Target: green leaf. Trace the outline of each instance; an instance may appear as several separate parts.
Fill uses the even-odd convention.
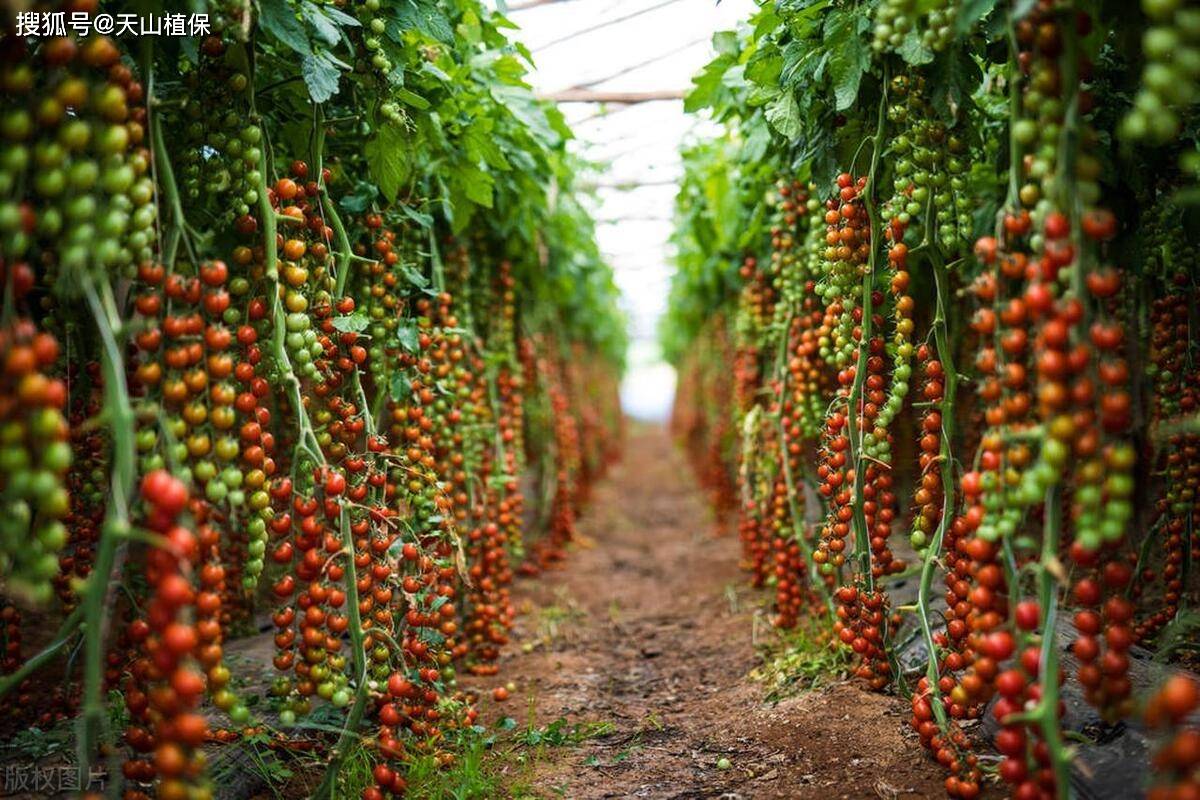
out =
[[[755,26],[752,33],[753,40],[758,40],[763,38],[768,34],[774,31],[781,23],[779,16],[775,13],[772,6],[763,6],[752,20]]]
[[[402,125],[392,122],[387,122],[378,129],[375,136],[366,143],[364,150],[371,176],[378,186],[386,202],[392,202],[407,176],[409,167],[407,152],[408,144]]]
[[[930,101],[935,110],[945,118],[953,118],[961,106],[967,102],[981,82],[983,75],[979,65],[965,48],[953,48],[939,55],[927,70]]]
[[[418,639],[427,644],[435,646],[442,644],[445,640],[445,636],[441,632],[434,628],[428,627],[423,627],[419,630]]]
[[[426,288],[429,284],[429,279],[423,274],[410,265],[404,265],[401,269],[402,274],[415,286],[419,288]]]
[[[1036,0],[1015,0],[1010,11],[1013,22],[1018,21],[1022,19],[1031,12],[1036,4]]]
[[[399,208],[402,213],[420,227],[426,229],[432,228],[434,221],[432,215],[421,212],[406,204],[401,204]]]
[[[869,48],[860,35],[869,24],[869,18],[856,8],[842,8],[830,13],[824,27],[824,45],[829,53],[828,68],[833,85],[836,110],[844,110],[850,107],[857,97],[862,77],[870,65]]]
[[[301,14],[312,28],[318,38],[330,46],[334,46],[340,41],[341,35],[340,27],[331,19],[325,15],[322,8],[313,3],[305,2],[301,7]]]
[[[755,52],[746,65],[744,74],[746,79],[752,83],[763,86],[778,87],[783,65],[783,57],[777,50],[760,50]]]
[[[323,14],[340,27],[361,27],[361,22],[353,16],[343,11],[331,4],[319,6]]]
[[[699,75],[694,76],[692,80],[694,87],[685,97],[684,104],[685,112],[691,113],[713,105],[716,95],[722,84],[725,73],[733,64],[733,58],[727,55],[722,55],[710,62]]]
[[[720,31],[714,33],[712,37],[712,46],[717,53],[736,56],[739,50],[738,41],[738,37],[736,31]]]
[[[431,106],[430,102],[423,97],[403,87],[396,87],[391,91],[395,97],[406,104],[419,110],[428,110]]]
[[[340,206],[349,213],[356,214],[365,212],[379,195],[379,189],[372,183],[360,180],[356,184],[353,191],[343,196],[339,202]]]
[[[790,141],[795,139],[799,136],[801,129],[801,121],[798,107],[793,93],[790,89],[784,91],[774,100],[766,105],[765,110],[766,119],[777,132]]]
[[[305,55],[302,60],[301,71],[311,99],[316,103],[323,103],[338,93],[338,85],[341,71],[335,62],[325,53],[314,55]]]
[[[492,176],[473,164],[467,163],[462,163],[451,169],[451,188],[454,193],[479,206],[491,209],[493,202],[494,180]]]
[[[192,64],[200,64],[199,51],[200,37],[184,37],[179,40],[180,53]]]
[[[770,129],[762,123],[761,119],[757,117],[753,120],[757,123],[752,126],[750,134],[745,138],[741,157],[744,162],[754,163],[763,159],[771,140]]]
[[[427,37],[448,44],[454,44],[454,30],[449,20],[437,6],[436,3],[413,0],[400,0],[395,10],[395,14],[385,29],[388,36],[397,42],[402,41],[404,31],[415,30]]]
[[[897,52],[908,65],[922,65],[931,62],[934,57],[933,51],[922,42],[922,34],[915,28],[908,31]]]
[[[997,0],[964,0],[955,21],[956,32],[961,35],[969,33],[977,22],[990,14],[996,5]]]
[[[407,352],[414,353],[418,351],[419,347],[419,333],[416,324],[408,324],[398,327],[396,335],[398,344]]]
[[[405,393],[408,386],[404,378],[404,372],[397,370],[392,374],[389,389],[390,398],[394,401],[400,401],[405,397]],[[400,343],[403,344],[403,338]]]
[[[463,142],[469,158],[475,162],[482,161],[494,169],[507,170],[512,168],[493,134],[494,122],[491,118],[479,117],[463,131]]]
[[[440,81],[447,83],[452,83],[452,77],[439,67],[431,62],[427,61],[422,61],[420,69],[423,72],[432,75]]]
[[[356,310],[352,314],[334,317],[330,322],[336,330],[345,333],[349,332],[360,333],[368,328],[370,321],[365,311],[360,310]]]
[[[312,52],[310,43],[305,28],[297,17],[294,8],[285,0],[259,0],[259,22],[261,27],[282,43],[298,54],[307,55]]]
[[[788,29],[794,39],[801,40],[811,37],[816,34],[822,14],[830,4],[830,0],[819,0],[809,3],[802,9],[788,13],[785,18]],[[858,11],[864,17],[868,16],[862,12]]]

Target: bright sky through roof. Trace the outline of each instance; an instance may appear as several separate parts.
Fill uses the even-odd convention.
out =
[[[657,321],[665,310],[672,267],[668,242],[677,181],[680,175],[679,146],[692,131],[703,132],[706,124],[683,112],[682,101],[672,100],[626,105],[564,102],[561,106],[576,134],[572,149],[585,158],[609,165],[598,177],[596,216],[599,245],[613,267],[630,327],[631,343],[622,397],[626,412],[638,418],[664,419],[668,414],[674,387],[674,372],[661,358],[656,335]],[[687,89],[693,76],[714,56],[710,40],[713,32],[732,29],[755,9],[751,0],[626,0],[555,0],[524,9],[510,9],[509,16],[522,29],[514,35],[533,51],[536,67],[529,79],[536,90],[546,94],[576,87],[608,92],[640,92]],[[512,0],[510,8],[529,0]]]

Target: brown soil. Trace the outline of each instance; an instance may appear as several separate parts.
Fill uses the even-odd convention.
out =
[[[760,610],[765,596],[747,589],[737,565],[739,544],[735,536],[716,536],[712,517],[684,462],[660,427],[633,429],[624,458],[598,490],[581,523],[579,541],[564,566],[520,587],[516,595],[523,611],[496,684],[512,679],[517,689],[505,704],[487,703],[488,722],[510,715],[518,724],[543,726],[557,719],[612,722],[616,729],[573,746],[543,747],[530,766],[506,765],[510,794],[588,800],[602,798],[844,798],[943,797],[942,774],[905,730],[903,700],[869,693],[846,681],[768,705],[762,686],[747,675],[759,662],[751,635],[769,635]],[[725,770],[716,766],[722,757],[731,762]]]

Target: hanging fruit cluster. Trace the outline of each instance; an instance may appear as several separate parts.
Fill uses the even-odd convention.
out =
[[[886,2],[763,10],[721,46],[687,102],[724,122],[721,136],[687,148],[676,235],[678,269],[661,338],[680,375],[674,423],[706,486],[736,482],[744,562],[755,585],[773,584],[776,625],[822,624],[855,655],[853,672],[873,688],[911,695],[910,724],[931,756],[947,770],[947,796],[972,799],[997,780],[1016,798],[1072,797],[1072,781],[1087,781],[1092,727],[1161,747],[1153,763],[1134,764],[1154,797],[1190,796],[1199,787],[1185,719],[1194,708],[1194,679],[1182,674],[1154,692],[1133,647],[1156,648],[1184,668],[1198,632],[1182,609],[1195,600],[1197,433],[1195,382],[1198,217],[1187,155],[1195,149],[1196,96],[1191,87],[1195,9],[1187,2],[1144,3],[1145,20],[1073,0],[975,4]],[[714,381],[731,374],[733,390],[718,391]],[[1141,715],[1154,731],[1126,728]],[[1144,51],[1131,54],[1122,42],[1141,40]]]

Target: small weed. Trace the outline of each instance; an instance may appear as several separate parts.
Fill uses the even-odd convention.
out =
[[[1195,655],[1197,650],[1195,633],[1200,629],[1200,611],[1194,610],[1183,610],[1161,631],[1156,642],[1158,648],[1154,657],[1156,661],[1166,663],[1179,656],[1185,654]]]
[[[617,766],[630,758],[642,749],[642,745],[634,744],[619,751],[608,763],[604,763],[597,754],[589,755],[584,761],[584,765],[596,768],[609,767]]]
[[[482,729],[476,728],[463,732],[458,745],[453,749],[457,754],[453,762],[446,766],[439,766],[435,758],[430,756],[419,759],[411,765],[408,775],[408,789],[405,796],[413,800],[478,800],[500,796],[500,790],[492,763],[485,764],[485,756],[492,737],[484,737]]]
[[[661,718],[657,713],[651,712],[644,717],[639,727],[639,731],[649,730],[662,731],[665,727]]]
[[[264,783],[268,791],[276,798],[285,797],[284,789],[294,773],[271,747],[271,741],[266,734],[259,733],[245,737],[223,749],[221,759],[213,765],[213,780],[216,785],[223,785],[236,776],[248,772],[252,773]]]
[[[849,661],[848,652],[831,641],[829,633],[817,622],[806,622],[794,629],[778,633],[770,642],[759,648],[764,662],[751,673],[751,677],[764,683],[768,691],[767,699],[773,701],[797,693],[814,689],[833,680],[844,677]]]
[[[375,760],[360,739],[354,739],[350,745],[338,771],[335,797],[356,798],[361,797],[364,790],[375,785],[373,771]]]
[[[556,603],[539,609],[538,614],[538,638],[544,645],[549,645],[559,638],[569,638],[569,628],[587,617],[585,612],[567,593],[563,587],[556,592]]]
[[[739,596],[738,595],[737,584],[729,583],[724,586],[724,593],[729,605],[729,613],[733,615],[737,614],[740,606]]]
[[[557,747],[577,745],[589,739],[602,737],[612,734],[616,729],[615,725],[608,721],[587,721],[570,724],[565,718],[561,717],[543,727],[539,728],[532,726],[514,736],[513,740],[515,744],[531,747],[540,747],[544,746]]]
[[[70,753],[73,747],[74,738],[71,723],[63,723],[46,730],[35,727],[19,730],[3,747],[4,751],[8,751],[19,760],[36,762],[48,756],[63,752]]]

